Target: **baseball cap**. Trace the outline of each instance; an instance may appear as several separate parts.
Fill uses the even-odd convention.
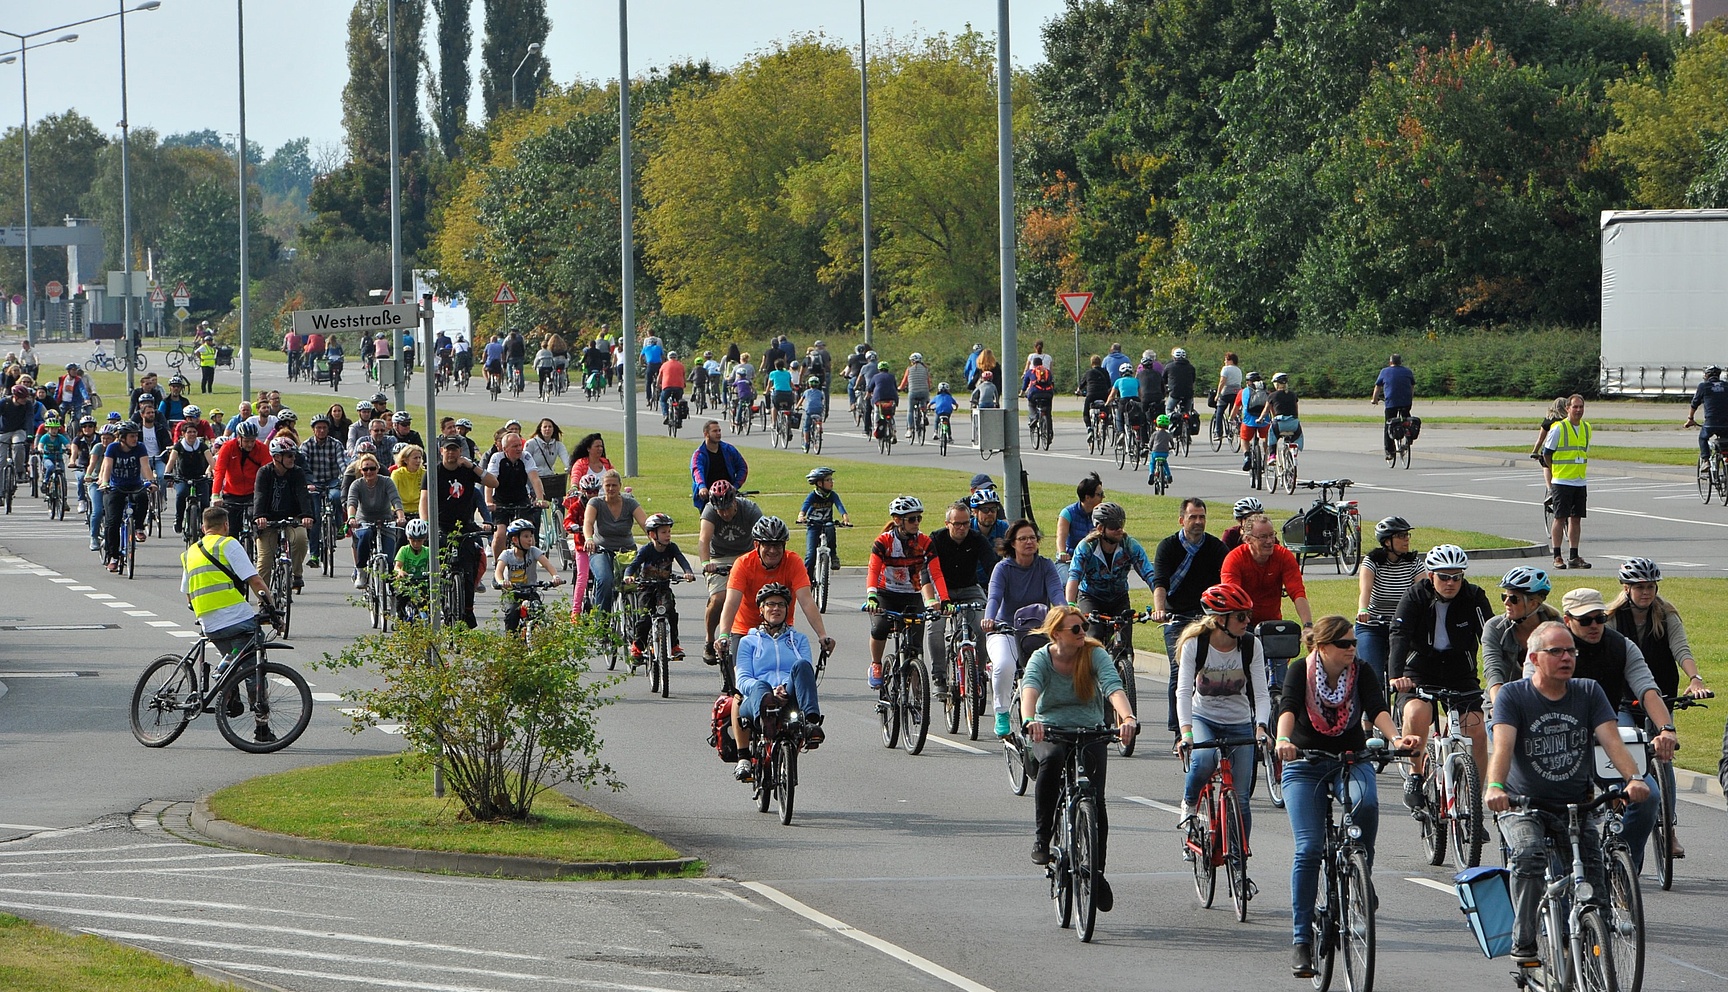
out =
[[[1607,607],[1599,591],[1589,588],[1579,588],[1567,592],[1562,599],[1563,612],[1569,616],[1582,616],[1594,613],[1607,613]]]

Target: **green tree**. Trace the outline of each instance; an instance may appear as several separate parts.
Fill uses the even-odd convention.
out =
[[[389,56],[386,3],[394,3],[398,145],[401,156],[411,156],[424,146],[424,130],[419,108],[419,81],[426,0],[356,0],[349,17],[347,47],[349,78],[342,93],[342,120],[350,160],[388,158],[390,147],[389,124]]]
[[[1640,205],[1655,208],[1673,208],[1688,205],[1688,189],[1710,166],[1709,141],[1728,130],[1728,30],[1708,30],[1679,52],[1670,75],[1650,67],[1607,88],[1617,123],[1604,138],[1604,146],[1615,159],[1627,163],[1635,172],[1634,190]]]
[[[238,296],[238,203],[233,184],[206,180],[176,195],[173,202],[174,219],[163,233],[161,267],[165,282],[185,281],[200,310],[194,313],[199,317],[215,317],[228,313]],[[263,276],[275,254],[276,244],[263,233],[257,212],[250,212],[251,229],[249,243],[250,260],[261,268],[254,271]],[[249,191],[255,203],[258,193],[254,186]]]
[[[200,144],[158,144],[154,130],[139,127],[130,134],[128,155],[132,209],[133,261],[141,269],[150,248],[159,248],[166,228],[176,219],[175,200],[196,184],[208,182],[232,186],[235,182],[235,161],[226,149]],[[97,220],[103,227],[106,243],[105,266],[112,271],[122,267],[122,172],[119,142],[111,142],[100,151],[91,184],[82,199],[83,215]]]
[[[490,121],[511,106],[512,75],[520,64],[523,70],[516,77],[516,104],[520,109],[529,109],[535,105],[540,89],[550,81],[551,75],[544,47],[551,27],[544,0],[483,0],[484,22],[484,38],[482,44],[481,96],[486,119]],[[535,57],[522,66],[530,45],[536,43],[542,45]]]
[[[427,81],[433,121],[444,157],[455,159],[460,153],[459,140],[467,125],[467,110],[471,81],[469,63],[472,48],[471,29],[471,0],[430,0],[437,20],[437,74]]]
[[[31,170],[32,218],[37,226],[60,225],[65,216],[85,216],[81,203],[96,173],[98,160],[108,141],[90,120],[74,110],[42,117],[31,130]],[[12,127],[0,142],[0,188],[8,191],[0,206],[0,223],[10,226],[23,225],[22,132]],[[39,288],[52,279],[65,279],[67,272],[65,251],[38,247],[33,253],[33,283]],[[24,283],[24,253],[20,248],[0,252],[0,287],[11,293],[21,293]]]

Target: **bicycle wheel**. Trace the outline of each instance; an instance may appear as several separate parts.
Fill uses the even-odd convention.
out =
[[[1582,992],[1621,992],[1623,987],[1618,983],[1608,923],[1595,907],[1587,907],[1581,914],[1581,965],[1576,986]]]
[[[1194,817],[1189,824],[1189,835],[1195,846],[1193,866],[1196,893],[1202,908],[1211,908],[1215,897],[1217,860],[1216,855],[1220,841],[1213,831],[1213,825],[1216,821],[1217,799],[1216,793],[1208,787],[1201,795]]]
[[[1671,763],[1657,761],[1655,777],[1658,785],[1650,801],[1658,803],[1654,826],[1651,833],[1651,853],[1657,879],[1663,891],[1670,891],[1674,880],[1673,861],[1673,836],[1675,824],[1675,815],[1669,804],[1670,797],[1674,796],[1675,781]]]
[[[903,745],[909,755],[919,755],[926,743],[931,717],[930,682],[927,667],[922,658],[915,657],[906,663],[906,668],[902,699]]]
[[[1336,880],[1332,859],[1334,854],[1327,852],[1324,857],[1311,930],[1314,973],[1311,980],[1312,986],[1318,992],[1326,992],[1330,987],[1338,950],[1337,925],[1334,916],[1338,900],[1335,895]]]
[[[1237,795],[1234,790],[1224,790],[1219,801],[1224,811],[1225,834],[1224,839],[1224,856],[1228,885],[1236,917],[1239,922],[1245,922],[1250,895],[1247,862],[1249,854],[1242,814]]]
[[[1469,755],[1460,750],[1452,753],[1449,758],[1452,775],[1452,807],[1450,817],[1450,826],[1453,864],[1459,871],[1479,866],[1481,859],[1482,843],[1486,836],[1483,829],[1480,799],[1480,779],[1474,763]]]
[[[1275,745],[1270,742],[1262,742],[1257,749],[1259,759],[1264,770],[1270,800],[1275,808],[1283,809],[1285,803],[1281,780],[1284,761],[1277,755]]]
[[[237,749],[251,753],[271,753],[289,746],[304,732],[311,719],[313,702],[310,690],[304,679],[296,670],[277,662],[265,661],[262,665],[262,678],[257,677],[256,654],[236,662],[241,668],[227,684],[245,695],[248,705],[239,716],[230,717],[228,706],[217,706],[215,714],[218,728],[224,738]],[[261,740],[262,735],[272,739]]]
[[[669,666],[672,656],[672,634],[669,621],[663,616],[657,616],[653,624],[654,630],[653,644],[655,653],[654,665],[658,670],[658,679],[651,679],[651,689],[654,682],[658,682],[658,690],[662,698],[669,698],[670,674]]]
[[[1396,453],[1404,469],[1408,470],[1411,465],[1412,453],[1411,446],[1407,440],[1401,442]]]
[[[1117,431],[1112,442],[1114,460],[1117,468],[1122,471],[1127,465],[1128,444],[1125,432]]]
[[[1280,458],[1279,469],[1285,491],[1294,495],[1298,479],[1298,466],[1297,449],[1292,445],[1285,445]]]
[[[331,501],[326,497],[324,511],[322,515],[320,535],[321,551],[321,571],[325,577],[334,577],[336,569],[335,544],[341,529],[340,524]]]
[[[831,556],[825,544],[818,546],[815,568],[816,578],[814,591],[819,613],[826,613],[827,609],[831,584]]]
[[[1074,895],[1071,853],[1067,840],[1071,832],[1071,808],[1062,810],[1059,816],[1051,853],[1055,860],[1048,867],[1052,900],[1059,927],[1066,929],[1072,924]]]
[[[1075,901],[1075,924],[1076,934],[1082,942],[1091,942],[1096,919],[1096,885],[1100,872],[1097,865],[1101,855],[1100,847],[1101,843],[1094,796],[1083,794],[1076,800],[1072,836],[1072,852],[1071,859]]]
[[[1339,566],[1341,574],[1357,574],[1363,556],[1362,549],[1360,517],[1350,516],[1345,525],[1340,528],[1341,549],[1339,555]]]
[[[774,797],[778,808],[781,825],[789,825],[793,816],[796,784],[797,748],[788,740],[781,740],[776,743],[772,764],[773,770]]]
[[[964,686],[964,706],[969,740],[977,741],[984,718],[987,696],[982,665],[979,660],[976,647],[971,644],[961,648],[962,663],[961,669]]]
[[[1720,459],[1713,459],[1713,467],[1712,474],[1720,501],[1728,507],[1728,466]]]
[[[130,522],[132,518],[132,511],[130,506],[122,506],[121,511],[128,522],[125,527],[123,538],[124,570],[128,579],[134,578],[137,555],[137,536],[135,528]]]
[[[1242,442],[1240,434],[1241,422],[1240,414],[1233,409],[1226,417],[1226,430],[1233,452],[1242,452]]]
[[[1604,851],[1604,868],[1608,885],[1608,893],[1604,908],[1615,974],[1622,992],[1641,992],[1645,956],[1644,917],[1638,874],[1633,868],[1630,853],[1623,844],[1614,844]]]
[[[1426,748],[1426,759],[1422,785],[1423,808],[1417,819],[1420,825],[1424,852],[1430,865],[1439,866],[1446,861],[1448,838],[1448,825],[1442,819],[1445,813],[1445,803],[1441,791],[1440,777],[1443,766],[1441,743],[1438,739],[1430,739]]]
[[[767,813],[773,797],[774,785],[772,778],[774,763],[774,751],[778,749],[774,742],[770,741],[765,744],[766,753],[755,762],[754,796],[758,812]]]
[[[943,697],[942,704],[947,732],[951,734],[958,733],[962,717],[961,713],[965,702],[963,694],[964,682],[964,671],[957,653],[950,650],[950,660],[946,663],[947,671],[948,691]]]
[[[158,748],[169,745],[183,733],[193,714],[186,707],[187,700],[197,691],[197,680],[193,664],[176,655],[162,655],[148,665],[137,680],[132,695],[130,722],[133,735],[144,746]]]
[[[1283,444],[1273,446],[1271,468],[1268,473],[1267,484],[1268,492],[1277,493],[1281,487],[1283,479],[1282,461]]]
[[[372,629],[382,629],[385,614],[382,589],[385,579],[377,573],[377,569],[373,567],[368,570],[365,579],[365,592]],[[375,556],[372,565],[376,564]]]
[[[1131,713],[1137,714],[1137,693],[1135,681],[1134,661],[1131,651],[1125,655],[1116,659],[1116,666],[1129,702]],[[1138,739],[1137,735],[1126,740],[1118,740],[1115,747],[1122,758],[1132,757]]]
[[[945,457],[947,453],[948,446],[950,441],[951,428],[944,424],[940,424],[937,429],[937,438],[939,455]]]
[[[1214,452],[1221,452],[1225,438],[1222,426],[1221,418],[1213,422],[1209,429],[1210,436]]]
[[[824,431],[822,424],[818,423],[813,427],[811,435],[811,453],[820,455],[822,449]]]
[[[1265,488],[1264,476],[1265,466],[1265,456],[1262,442],[1256,439],[1251,442],[1248,450],[1250,483],[1251,489],[1260,490]]]
[[[884,676],[887,680],[885,697],[878,704],[884,747],[891,750],[899,744],[901,712],[900,699],[903,692],[899,661],[897,655],[885,655],[881,663]]]
[[[281,637],[288,638],[291,624],[293,585],[291,563],[285,562],[278,562],[272,572],[272,596],[277,606],[277,611],[280,622]]]
[[[1027,752],[1023,749],[1029,746],[1026,742],[1023,722],[1020,718],[1020,694],[1017,687],[1013,695],[1009,714],[1012,732],[1008,738],[1003,738],[1003,743],[1011,791],[1017,796],[1023,796],[1028,786],[1029,772],[1026,763]]]
[[[1364,852],[1352,849],[1348,854],[1341,881],[1343,899],[1339,909],[1339,940],[1345,968],[1346,985],[1350,992],[1372,992],[1375,961],[1375,931],[1373,886]]]

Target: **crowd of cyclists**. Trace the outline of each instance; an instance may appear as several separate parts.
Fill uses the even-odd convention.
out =
[[[1709,696],[1678,611],[1658,594],[1662,571],[1646,557],[1626,561],[1612,602],[1590,588],[1571,590],[1556,610],[1545,571],[1520,564],[1483,586],[1469,580],[1470,556],[1453,544],[1415,551],[1409,519],[1380,519],[1359,576],[1356,616],[1313,616],[1298,564],[1257,498],[1232,505],[1233,524],[1213,537],[1204,499],[1183,499],[1174,531],[1151,542],[1090,472],[1058,515],[1053,549],[1031,520],[1010,518],[989,475],[935,503],[943,522],[925,530],[926,502],[910,493],[891,500],[863,567],[865,608],[870,614],[867,680],[887,707],[884,649],[908,617],[926,619],[931,698],[948,698],[951,624],[982,634],[995,733],[1011,739],[1025,722],[1037,770],[1032,860],[1050,862],[1059,782],[1069,746],[1044,729],[1114,726],[1124,748],[1141,732],[1132,672],[1133,623],[1162,623],[1169,668],[1165,718],[1170,751],[1188,761],[1178,822],[1186,826],[1219,759],[1212,740],[1257,741],[1232,746],[1246,825],[1263,749],[1280,757],[1282,794],[1297,846],[1291,874],[1293,974],[1313,975],[1312,919],[1329,790],[1336,788],[1342,758],[1384,743],[1408,757],[1401,797],[1413,816],[1424,816],[1424,740],[1437,724],[1432,693],[1446,691],[1483,784],[1469,802],[1500,814],[1519,918],[1513,958],[1534,965],[1534,901],[1542,884],[1544,839],[1563,835],[1555,811],[1590,794],[1591,742],[1599,742],[1618,770],[1633,768],[1617,727],[1648,720],[1653,755],[1666,762],[1678,746],[1669,706],[1678,698]],[[483,450],[467,418],[442,417],[430,451],[407,411],[392,411],[384,393],[301,420],[267,389],[229,415],[191,403],[178,374],[164,388],[147,375],[119,410],[97,419],[75,364],[53,389],[20,380],[0,403],[0,438],[12,469],[26,452],[39,455],[44,474],[64,473],[89,528],[90,547],[114,570],[123,513],[142,542],[154,507],[189,544],[205,507],[223,505],[241,538],[256,536],[256,561],[275,559],[278,530],[288,536],[296,590],[348,534],[356,589],[380,546],[401,580],[425,582],[428,504],[466,582],[460,620],[477,625],[474,596],[488,574],[509,596],[572,572],[572,612],[620,608],[628,585],[665,598],[676,660],[684,656],[670,582],[706,580],[701,655],[738,699],[738,740],[770,694],[795,699],[812,725],[808,747],[824,741],[813,654],[835,646],[812,594],[816,551],[852,522],[834,468],[814,467],[792,525],[806,528],[805,555],[790,550],[791,526],[750,498],[748,461],[711,419],[690,458],[695,560],[671,538],[678,523],[669,513],[648,513],[624,486],[597,432],[567,449],[555,420],[509,421]],[[803,402],[804,426],[825,414],[836,374],[872,436],[895,429],[900,396],[940,421],[959,407],[952,389],[914,352],[900,373],[862,344],[838,368],[820,340],[801,355],[779,338],[758,373],[749,353],[704,354],[687,366],[652,337],[641,351],[649,397],[668,415],[687,387],[752,403],[757,381],[776,412]],[[1149,350],[1136,363],[1117,349],[1093,359],[1080,379],[1087,428],[1151,429],[1149,473],[1166,472],[1170,428],[1194,430],[1195,367],[1181,348],[1164,364]],[[1210,399],[1220,423],[1234,407],[1243,437],[1301,431],[1286,377],[1243,373],[1228,355]],[[1652,772],[1628,784],[1625,835],[1639,863],[1658,811]],[[1381,810],[1371,765],[1348,764],[1356,820],[1371,861]],[[973,408],[1000,404],[1004,366],[986,349],[974,349],[963,374]],[[1015,384],[1037,417],[1055,397],[1051,361],[1038,344]],[[1084,773],[1101,789],[1107,750],[1103,741],[1083,746]],[[1101,848],[1096,864],[1100,911],[1112,904]],[[630,651],[640,661],[648,613],[638,611]],[[1132,608],[1135,578],[1151,590],[1150,608]],[[746,756],[733,771],[746,782],[757,771]],[[1286,599],[1301,626],[1283,619]],[[1600,850],[1585,863],[1600,875]]]

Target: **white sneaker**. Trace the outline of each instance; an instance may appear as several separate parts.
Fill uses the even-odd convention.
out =
[[[353,580],[354,586],[357,590],[364,590],[366,587],[366,575],[356,569],[355,575]]]
[[[734,770],[734,775],[735,779],[741,782],[748,782],[752,781],[753,775],[753,766],[750,759],[746,758],[739,760]]]
[[[1178,826],[1184,826],[1198,814],[1195,805],[1184,800],[1181,804],[1178,823]]]

